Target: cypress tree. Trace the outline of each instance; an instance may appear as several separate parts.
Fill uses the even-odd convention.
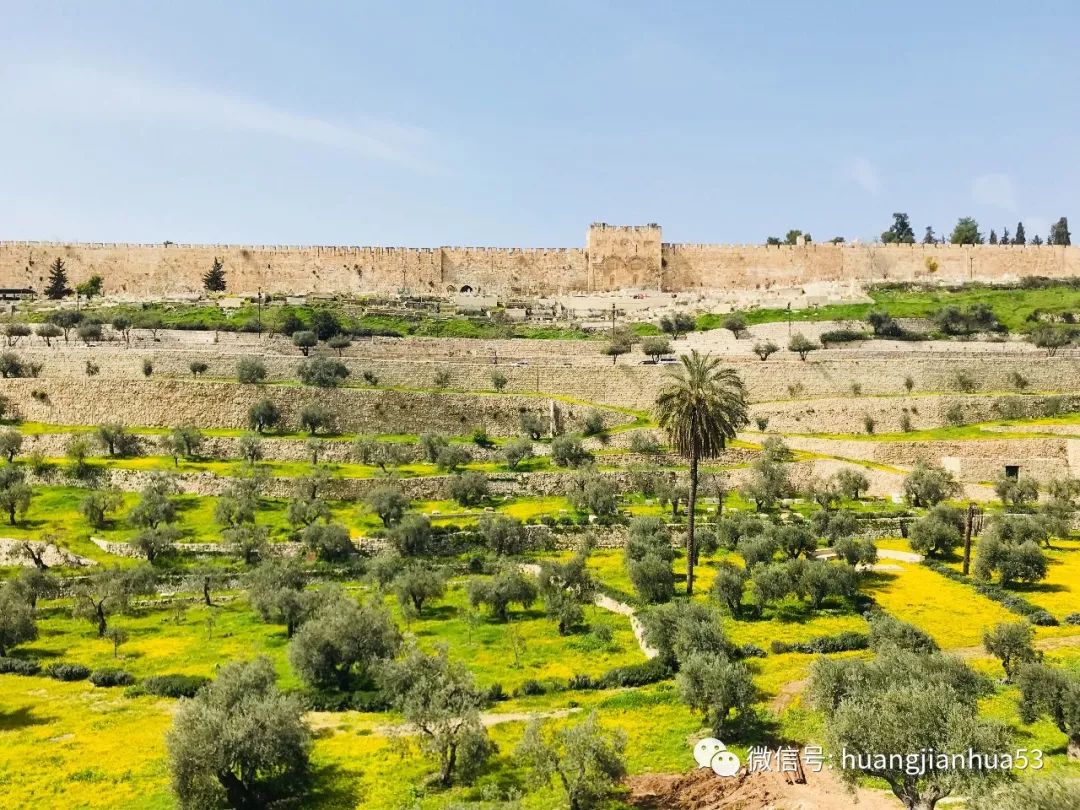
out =
[[[50,268],[50,273],[49,282],[45,289],[45,293],[47,297],[53,300],[59,300],[71,294],[72,291],[68,284],[68,279],[64,262],[58,256]]]
[[[1023,224],[1022,222],[1018,222],[1015,236],[1013,240],[1013,244],[1020,245],[1026,244],[1026,237]]]
[[[210,292],[223,292],[226,288],[226,279],[223,267],[223,263],[219,258],[215,257],[211,269],[204,274],[203,279],[203,283],[206,290]]]

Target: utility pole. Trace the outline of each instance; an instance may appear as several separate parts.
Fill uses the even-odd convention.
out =
[[[262,293],[261,286],[258,290],[257,303],[257,311],[258,333],[261,337],[263,331],[262,324]]]
[[[615,336],[616,305],[613,301],[611,311],[611,337],[614,342]]]
[[[976,508],[975,504],[972,501],[968,506],[965,527],[963,561],[962,572],[966,577],[969,573],[971,552],[971,545]]]

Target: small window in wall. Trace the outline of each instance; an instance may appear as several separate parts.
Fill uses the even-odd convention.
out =
[[[1006,478],[1012,480],[1017,480],[1019,475],[1020,465],[1005,465],[1004,472]]]

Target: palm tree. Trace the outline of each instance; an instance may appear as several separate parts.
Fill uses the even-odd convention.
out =
[[[673,368],[657,396],[656,408],[660,427],[666,430],[674,450],[689,461],[690,471],[687,537],[688,566],[687,571],[687,595],[693,594],[695,551],[695,513],[700,458],[716,458],[725,450],[727,440],[734,438],[738,430],[748,424],[745,386],[733,368],[719,368],[720,360],[693,351],[680,357],[681,365]]]

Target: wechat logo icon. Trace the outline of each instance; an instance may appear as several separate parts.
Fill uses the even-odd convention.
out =
[[[733,777],[740,771],[741,763],[736,753],[727,750],[725,745],[717,738],[704,738],[694,746],[694,757],[700,768],[710,768],[718,775],[722,777]]]

